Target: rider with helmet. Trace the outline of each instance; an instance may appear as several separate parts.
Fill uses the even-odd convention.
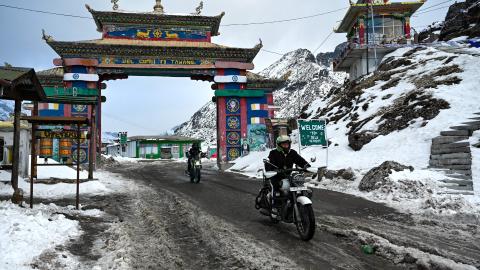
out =
[[[295,150],[291,149],[291,140],[289,136],[286,135],[282,135],[277,138],[276,144],[277,148],[270,152],[268,157],[269,163],[265,163],[265,171],[279,171],[293,168],[294,163],[295,164],[300,167],[305,169],[311,167],[309,163],[298,154]],[[271,182],[274,190],[273,191],[274,197],[277,196],[281,185],[281,180],[285,177],[285,173],[280,173],[271,179]],[[272,210],[276,210],[274,205]]]
[[[188,160],[187,165],[188,163],[188,169],[186,173],[189,173],[191,169],[191,160],[201,153],[201,151],[200,146],[198,142],[194,142],[192,145],[192,146],[187,153]]]

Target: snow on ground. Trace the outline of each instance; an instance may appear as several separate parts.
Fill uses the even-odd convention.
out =
[[[33,258],[39,256],[44,250],[53,248],[58,245],[80,235],[80,231],[78,221],[66,219],[64,215],[53,213],[52,209],[58,210],[58,207],[54,205],[35,205],[35,209],[21,208],[9,202],[4,201],[0,201],[0,249],[2,254],[0,257],[0,269],[32,269],[30,264]]]
[[[52,178],[67,179],[76,179],[77,177],[76,167],[58,166],[37,166],[37,173],[38,179],[48,179]],[[82,169],[80,172],[80,179],[85,179],[88,177],[88,173]],[[51,164],[58,164],[60,163],[52,159],[48,159],[46,163]],[[45,160],[42,158],[38,158],[38,164],[45,164]],[[29,174],[30,172],[30,162],[29,164]]]
[[[72,239],[78,238],[82,233],[78,221],[67,219],[63,214],[99,217],[105,214],[99,209],[75,210],[73,205],[61,207],[54,204],[34,204],[33,209],[20,207],[8,201],[0,201],[0,248],[1,252],[0,261],[0,269],[33,269],[30,265],[41,254],[50,250]],[[115,174],[100,171],[95,173],[94,177],[98,179],[80,184],[80,204],[83,196],[104,195],[113,192],[127,192],[132,183]],[[43,184],[35,183],[34,188],[34,197],[53,200],[58,199],[71,198],[74,205],[74,198],[77,186],[73,183]],[[71,254],[66,251],[62,251],[57,260],[68,266],[67,269],[76,269],[81,263]],[[0,196],[11,196],[13,192],[11,185],[6,182],[0,183]],[[29,183],[19,178],[19,186],[25,191],[25,197],[28,197]],[[66,170],[56,171],[59,167],[50,167],[49,174],[64,175],[71,172]]]
[[[358,174],[355,181],[341,184],[334,181],[322,182],[319,187],[345,192],[376,201],[381,201],[404,211],[433,212],[449,214],[461,211],[470,212],[478,212],[480,208],[480,149],[476,148],[472,149],[475,196],[441,195],[436,193],[443,191],[438,186],[438,181],[447,178],[440,173],[428,169],[432,137],[439,136],[440,132],[465,122],[480,110],[478,99],[478,76],[480,72],[479,57],[480,49],[455,47],[459,44],[442,44],[437,47],[430,47],[411,56],[412,61],[420,63],[408,70],[406,77],[401,79],[397,86],[381,91],[381,87],[387,82],[378,82],[373,87],[366,89],[359,99],[371,101],[367,110],[359,112],[359,119],[365,119],[381,110],[385,106],[390,106],[390,102],[404,93],[416,89],[410,78],[431,72],[444,65],[440,57],[455,57],[449,65],[458,65],[464,72],[454,74],[463,80],[460,84],[442,85],[426,90],[435,97],[448,101],[450,108],[442,111],[422,127],[425,121],[419,121],[402,130],[379,136],[366,145],[359,151],[355,151],[350,148],[347,135],[349,121],[339,120],[336,124],[332,123],[327,126],[328,137],[331,143],[328,153],[328,168],[333,170],[351,168]],[[418,181],[417,186],[425,185],[424,193],[418,193],[405,187],[389,192],[380,191],[368,193],[358,191],[358,182],[367,171],[388,160],[396,161],[415,168],[414,172],[402,172],[391,175],[392,182],[396,184],[407,181]],[[268,151],[255,153],[237,160],[230,171],[239,172],[252,177],[262,177],[257,171],[263,167],[262,159],[268,157]],[[300,152],[307,161],[316,156],[316,161],[312,165],[316,167],[326,166],[327,151],[319,147],[308,147]],[[316,99],[306,111],[317,112],[326,105],[327,100]],[[463,206],[463,209],[440,210],[435,208],[444,204]],[[401,56],[411,48],[406,48],[398,50],[387,56]],[[375,118],[365,125],[364,129],[377,129],[373,126],[378,124]],[[393,96],[387,100],[380,98],[388,94]],[[453,75],[446,75],[436,79],[441,80]],[[292,148],[298,151],[298,145],[293,143]],[[294,132],[292,138],[295,143],[297,137]],[[478,142],[479,132],[474,139]]]

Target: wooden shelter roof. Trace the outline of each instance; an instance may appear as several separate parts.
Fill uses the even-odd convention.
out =
[[[14,67],[4,67],[3,65],[0,69],[0,86],[3,90],[1,98],[3,99],[16,100],[14,99],[26,100],[39,101],[45,99],[45,94],[43,89],[35,73],[34,69],[30,68]]]
[[[167,14],[155,12],[139,12],[117,11],[97,11],[86,5],[87,9],[91,14],[97,26],[97,31],[102,32],[105,25],[130,25],[164,27],[173,27],[177,26],[195,28],[206,28],[210,32],[212,36],[216,36],[220,34],[219,31],[220,24],[222,19],[225,14],[224,12],[217,16],[208,16],[184,14]]]
[[[419,0],[421,1],[401,2],[390,2],[386,4],[373,4],[373,9],[375,14],[380,14],[385,13],[389,14],[394,13],[407,13],[412,14],[418,10],[425,2],[425,0]],[[358,17],[367,14],[367,9],[369,5],[365,3],[360,3],[358,4],[351,4],[347,12],[339,25],[335,31],[337,33],[345,33],[350,31]]]

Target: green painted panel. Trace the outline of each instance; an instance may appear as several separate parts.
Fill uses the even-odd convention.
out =
[[[215,92],[215,96],[226,97],[232,97],[230,96],[239,97],[262,97],[265,95],[265,91],[261,90],[216,90]]]
[[[49,97],[97,97],[99,93],[97,89],[77,88],[79,87],[67,88],[45,87],[44,88],[45,94]]]

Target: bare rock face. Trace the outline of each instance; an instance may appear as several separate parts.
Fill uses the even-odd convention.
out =
[[[23,201],[24,193],[22,189],[21,188],[17,188],[14,192],[11,199],[12,203],[20,205]]]
[[[355,175],[352,169],[351,168],[336,170],[326,170],[326,168],[323,168],[323,170],[321,169],[319,173],[319,176],[320,180],[324,177],[327,179],[331,179],[340,178],[345,180],[352,181],[354,180]]]
[[[463,36],[467,36],[471,38],[480,36],[480,0],[468,0],[464,2],[455,3],[451,5],[447,14],[444,25],[439,36],[439,40],[443,41],[447,41],[457,37]]]
[[[353,150],[357,151],[362,150],[363,146],[367,144],[378,136],[378,134],[376,134],[366,131],[361,131],[363,132],[349,134],[348,138],[349,144],[349,145]]]
[[[387,183],[387,179],[390,174],[394,171],[402,171],[408,169],[413,172],[414,168],[411,166],[406,166],[396,162],[392,161],[386,161],[379,166],[371,169],[362,179],[359,185],[359,191],[365,191],[369,192],[378,189]]]

